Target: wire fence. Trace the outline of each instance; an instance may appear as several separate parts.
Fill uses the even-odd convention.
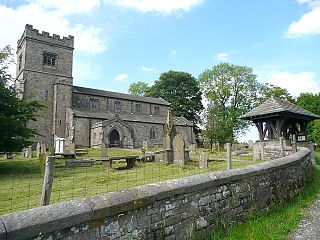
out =
[[[190,161],[187,161],[184,166],[153,161],[139,162],[138,160],[132,168],[128,168],[125,160],[119,160],[113,161],[112,168],[107,170],[104,165],[100,160],[99,151],[90,150],[88,154],[76,159],[89,160],[96,160],[93,165],[79,167],[81,166],[66,167],[66,160],[61,158],[55,160],[54,175],[50,204],[96,195],[108,192],[121,190],[135,186],[164,181],[170,179],[175,179],[207,172],[224,171],[227,167],[227,163],[223,160],[226,156],[226,152],[218,153],[209,153],[209,159],[208,168],[199,168],[199,156],[200,152],[191,156]],[[24,158],[17,154],[13,159],[6,159],[0,158],[0,214],[5,214],[11,212],[40,206],[40,201],[43,182],[43,175],[41,172],[41,161],[37,158]],[[252,155],[248,154],[235,157],[233,157],[233,168],[241,168],[258,162],[252,162]],[[137,154],[137,152],[121,150],[116,150],[109,152],[113,155],[128,155]]]

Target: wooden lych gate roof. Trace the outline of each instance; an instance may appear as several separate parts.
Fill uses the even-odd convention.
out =
[[[292,118],[296,118],[298,119],[311,121],[310,120],[320,119],[320,116],[313,113],[293,104],[286,100],[274,97],[271,97],[263,103],[249,112],[241,116],[240,119],[249,120],[262,120],[267,118],[271,118],[284,116]]]

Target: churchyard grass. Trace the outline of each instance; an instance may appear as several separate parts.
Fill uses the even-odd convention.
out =
[[[170,164],[150,162],[137,162],[133,168],[127,170],[125,161],[114,161],[110,171],[105,170],[103,164],[84,167],[65,168],[63,159],[56,159],[54,173],[54,179],[50,204],[69,200],[91,196],[108,192],[120,190],[135,186],[188,176],[206,172],[217,171],[222,171],[226,169],[226,161],[220,161],[209,162],[209,167],[206,169],[199,169],[198,164],[197,155],[192,155],[191,160],[184,166],[180,166],[176,164]],[[0,159],[0,214],[26,209],[39,206],[40,199],[43,181],[43,177],[40,171],[40,161],[36,158],[23,158],[18,155],[13,159]],[[108,149],[108,156],[115,156],[141,155],[141,149],[128,150],[120,149]],[[240,161],[236,157],[232,168],[240,168],[251,164],[258,163],[252,161],[252,156],[245,156],[246,160]],[[81,159],[100,159],[100,151],[97,149],[88,149],[88,155],[79,157]],[[209,157],[225,157],[225,154],[217,153],[209,153]]]
[[[235,239],[258,240],[266,240],[273,239],[282,240],[288,239],[288,234],[296,228],[300,220],[305,219],[305,210],[313,204],[316,199],[320,197],[320,152],[316,152],[316,160],[317,164],[314,169],[313,178],[300,195],[284,204],[279,205],[269,212],[264,213],[257,217],[247,222],[239,224],[217,232],[212,235],[212,240],[231,240]]]

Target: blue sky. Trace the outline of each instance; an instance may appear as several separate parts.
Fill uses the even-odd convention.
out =
[[[16,41],[22,34],[25,24],[32,24],[35,28],[64,36],[75,35],[74,65],[73,72],[75,85],[126,92],[131,82],[144,81],[150,84],[159,77],[160,73],[170,70],[179,70],[188,72],[197,77],[204,70],[222,62],[250,66],[257,75],[260,82],[268,82],[287,88],[294,97],[303,92],[320,92],[320,0],[250,0],[245,1],[233,0],[67,0],[30,0],[26,1],[0,0],[0,47],[10,44],[16,48]]]

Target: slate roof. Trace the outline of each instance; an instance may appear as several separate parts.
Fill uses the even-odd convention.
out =
[[[159,98],[145,97],[136,95],[121,93],[108,91],[96,89],[81,87],[77,86],[73,86],[72,88],[72,92],[75,93],[85,94],[90,95],[100,96],[119,99],[130,100],[134,101],[151,103],[156,104],[169,106],[171,104],[170,103],[161,98]]]
[[[320,116],[317,115],[291,103],[289,101],[274,97],[271,97],[263,103],[249,112],[241,116],[240,119],[245,119],[249,120],[257,118],[263,118],[263,116],[268,115],[286,113],[290,113],[301,117],[302,116],[308,119],[320,119]]]
[[[193,123],[192,123],[185,118],[186,117],[173,117],[173,121],[175,125],[182,126],[193,126]]]

